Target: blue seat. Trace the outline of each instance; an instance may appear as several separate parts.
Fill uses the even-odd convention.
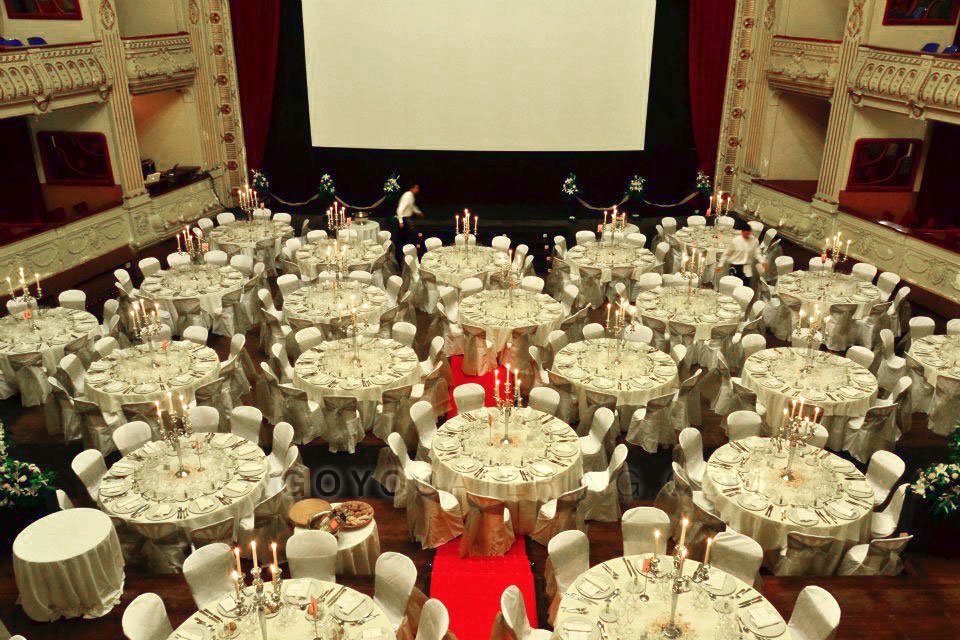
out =
[[[926,44],[922,47],[921,51],[925,53],[937,53],[940,47],[939,43],[932,42]]]
[[[942,54],[952,55],[957,54],[960,50],[960,46],[956,45],[951,45],[943,49]]]
[[[48,44],[43,37],[34,36],[27,39],[28,44],[34,46],[40,46]]]
[[[23,45],[22,41],[18,39],[6,39],[3,44],[9,47],[22,47]]]

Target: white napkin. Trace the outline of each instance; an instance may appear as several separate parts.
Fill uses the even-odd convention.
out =
[[[133,509],[136,505],[144,503],[140,495],[132,495],[117,501],[115,504],[123,509]]]
[[[599,586],[593,582],[588,578],[584,578],[581,583],[579,587],[580,590],[590,597],[594,597],[598,594],[603,592],[603,588]]]
[[[246,493],[247,487],[247,483],[239,480],[235,480],[226,485],[223,490],[224,492],[228,491],[236,495],[241,495]]]
[[[310,583],[307,581],[296,581],[288,583],[286,590],[287,596],[299,599],[305,598],[309,589]]]
[[[583,620],[571,620],[564,625],[565,637],[568,640],[587,640],[591,637],[592,629],[590,624]]]
[[[158,518],[164,518],[168,516],[172,513],[173,509],[172,505],[168,503],[162,503],[152,515],[151,517]]]
[[[208,496],[202,496],[196,499],[194,503],[199,511],[206,511],[211,508],[216,504],[213,499]]]
[[[545,463],[537,463],[532,466],[537,472],[545,475],[549,474],[553,472],[553,467]]]
[[[769,607],[764,607],[762,608],[755,608],[751,609],[750,614],[752,621],[757,628],[765,628],[779,623],[781,619],[778,613]]]
[[[202,630],[193,628],[192,628],[178,630],[176,633],[177,638],[184,640],[203,640],[204,634]]]

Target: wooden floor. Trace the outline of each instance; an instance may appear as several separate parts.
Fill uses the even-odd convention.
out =
[[[948,558],[937,558],[908,551],[906,574],[891,578],[780,578],[764,575],[764,595],[788,618],[798,593],[807,584],[818,584],[834,594],[844,612],[838,638],[881,640],[930,639],[943,640],[960,637],[960,610],[954,612],[951,605],[960,602],[960,540],[957,553]],[[315,477],[314,491],[327,498],[363,497],[374,505],[383,551],[403,552],[414,560],[419,570],[418,588],[429,594],[433,555],[408,539],[404,512],[395,510],[371,477],[381,442],[368,437],[355,454],[331,454],[320,444],[303,447],[303,457]],[[143,592],[160,593],[175,626],[196,610],[182,575],[149,576],[129,567],[122,603],[106,616],[95,620],[75,620],[46,624],[31,622],[16,604],[17,592],[12,573],[10,548],[1,548],[0,553],[0,618],[13,634],[22,634],[29,640],[122,640],[120,618],[128,602]],[[46,433],[42,408],[22,409],[16,398],[0,402],[0,415],[13,441],[12,454],[57,472],[57,484],[81,504],[83,491],[70,470],[70,459],[81,450],[79,445],[67,445]],[[626,507],[652,503],[657,490],[669,476],[671,453],[667,450],[651,456],[631,446],[629,461],[633,492]],[[915,415],[914,426],[898,444],[897,453],[907,461],[907,479],[913,478],[918,468],[945,457],[944,439],[929,433],[925,419]],[[621,555],[622,550],[619,524],[590,524],[591,559],[595,563]],[[545,621],[548,602],[543,596],[543,576],[547,550],[528,539],[527,546],[538,590],[538,618]],[[706,454],[727,440],[719,427],[719,418],[705,408],[703,433]],[[344,578],[340,582],[372,594],[372,577]],[[256,363],[263,359],[257,348],[254,332],[247,337]],[[225,339],[217,339],[212,345],[223,358],[229,349]],[[12,539],[11,524],[7,521],[0,530],[8,529],[4,538]],[[262,441],[269,447],[268,431],[264,428]],[[118,454],[112,454],[107,464],[114,462]]]

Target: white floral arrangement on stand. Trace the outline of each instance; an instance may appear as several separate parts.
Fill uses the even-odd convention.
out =
[[[575,173],[570,173],[564,181],[562,185],[562,193],[566,196],[572,198],[578,195],[580,191],[577,183],[577,179]]]
[[[639,175],[634,175],[630,180],[627,185],[625,196],[627,198],[642,198],[645,190],[646,183],[646,179]]]
[[[9,458],[6,433],[2,423],[0,423],[0,508],[4,509],[17,508],[38,507],[43,505],[46,495],[54,490],[52,473],[41,470],[36,464]]]
[[[335,184],[331,174],[324,174],[320,177],[320,181],[318,187],[318,193],[331,199],[335,194]]]
[[[400,188],[399,175],[395,174],[391,174],[384,183],[383,192],[384,194],[389,197],[399,194]]]
[[[917,479],[911,486],[911,490],[932,506],[934,514],[945,516],[949,515],[960,509],[960,426],[956,426],[948,437],[948,446],[950,462],[935,464],[919,471]]]
[[[707,197],[711,195],[713,191],[713,186],[711,183],[709,176],[702,171],[697,171],[695,187],[698,192]]]

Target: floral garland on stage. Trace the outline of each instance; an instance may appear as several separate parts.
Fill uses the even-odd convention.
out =
[[[29,508],[41,506],[47,495],[54,490],[54,473],[43,471],[35,464],[9,458],[7,436],[2,423],[0,423],[0,508]]]
[[[934,514],[947,516],[960,509],[960,424],[953,429],[948,438],[949,462],[932,465],[920,470],[916,481],[910,486],[911,490],[932,506]]]
[[[391,173],[385,180],[382,189],[382,196],[370,204],[366,205],[357,205],[346,202],[337,194],[335,181],[332,175],[324,172],[321,177],[315,194],[303,201],[298,202],[286,200],[271,192],[270,195],[277,201],[288,206],[303,206],[317,200],[335,201],[347,208],[357,211],[369,211],[377,208],[388,200],[398,196],[401,190],[399,174]],[[254,187],[258,192],[267,193],[270,189],[269,182],[264,173],[258,170],[253,170]],[[257,187],[258,176],[262,181],[262,187]]]
[[[621,207],[631,200],[638,200],[649,206],[660,208],[673,208],[685,205],[701,194],[709,194],[712,188],[707,177],[702,172],[698,172],[694,191],[678,202],[665,204],[650,202],[644,198],[647,182],[643,176],[635,175],[628,181],[620,201],[608,206],[597,206],[586,201],[580,196],[582,192],[577,182],[576,174],[571,172],[563,182],[560,190],[564,196],[576,200],[581,206],[593,211],[606,211]],[[707,190],[705,193],[702,186],[701,181],[705,181]]]

